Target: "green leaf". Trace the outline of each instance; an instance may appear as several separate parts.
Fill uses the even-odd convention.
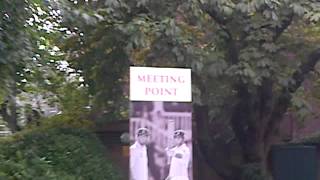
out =
[[[304,7],[302,6],[300,6],[302,5],[297,3],[293,3],[289,6],[293,9],[294,12],[300,16],[302,16],[306,11]]]

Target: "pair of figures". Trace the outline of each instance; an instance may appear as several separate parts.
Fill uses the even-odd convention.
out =
[[[184,139],[185,134],[183,130],[176,130],[174,133],[174,146],[170,148],[166,148],[166,153],[170,161],[170,165],[169,174],[166,180],[189,180],[188,175],[188,167],[190,159],[190,151],[186,144]],[[148,166],[147,149],[146,145],[150,134],[149,130],[145,128],[140,128],[137,132],[137,139],[134,144],[130,146],[130,168],[131,180],[148,180]]]

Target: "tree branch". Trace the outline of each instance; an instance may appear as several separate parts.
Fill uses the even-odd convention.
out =
[[[222,25],[226,25],[227,21],[227,19],[222,16],[220,16],[220,15],[214,7],[210,8],[202,3],[201,0],[198,0],[199,5],[201,10],[205,12],[211,16],[218,24]]]
[[[226,33],[227,36],[224,37],[225,41],[226,40],[228,52],[227,50],[227,57],[228,61],[232,64],[235,64],[239,62],[238,55],[239,57],[239,50],[238,41],[234,39],[233,35],[230,30],[226,27],[227,25],[232,19],[229,19],[221,15],[215,7],[205,6],[207,5],[202,4],[200,0],[198,0],[199,5],[202,11],[206,12],[217,24],[224,33]]]
[[[288,16],[283,17],[283,21],[282,21],[280,26],[272,27],[275,25],[268,23],[269,24],[264,24],[260,26],[253,29],[251,30],[254,31],[260,30],[262,29],[266,29],[273,32],[274,34],[272,38],[273,43],[274,42],[277,41],[277,40],[281,35],[291,24],[293,20],[294,16],[294,15],[293,11],[289,11],[291,12],[286,15]],[[240,42],[243,42],[241,48],[243,48],[247,47],[250,43],[246,42],[245,40],[250,33],[244,31],[240,38]],[[262,44],[266,42],[266,40],[264,40],[259,43]]]
[[[291,93],[294,93],[301,85],[305,79],[308,74],[313,70],[316,64],[320,59],[320,49],[316,49],[309,55],[308,60],[300,66],[298,70],[296,70],[294,74],[293,72],[292,79],[296,82],[294,83],[289,85],[289,87],[283,89],[281,94],[273,106],[272,112],[269,118],[268,117],[268,122],[266,128],[264,132],[264,140],[265,140],[269,139],[272,134],[274,130],[280,122],[283,117],[283,115],[287,110],[290,104],[291,98],[292,98]]]
[[[198,0],[198,1],[200,8],[202,11],[207,13],[219,26],[228,36],[229,39],[232,39],[232,35],[229,30],[225,27],[228,22],[228,19],[223,17],[224,16],[220,16],[220,12],[219,14],[216,9],[214,8],[216,7],[209,8],[209,6],[207,6],[203,4],[202,4],[200,0]]]
[[[295,83],[290,85],[289,88],[288,87],[290,93],[292,93],[296,91],[301,85],[302,83],[305,79],[306,75],[313,70],[316,64],[320,59],[320,48],[315,50],[309,55],[308,61],[307,61],[301,65],[299,69],[293,74],[292,78],[295,82]]]
[[[276,41],[281,35],[291,24],[293,20],[294,16],[294,14],[292,10],[288,15],[287,18],[286,16],[282,22],[280,27],[278,26],[276,27],[274,31],[275,31],[275,36],[274,34],[273,40]]]

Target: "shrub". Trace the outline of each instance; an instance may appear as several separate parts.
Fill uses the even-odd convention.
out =
[[[241,176],[241,178],[239,179],[244,180],[266,180],[266,177],[261,170],[259,166],[259,164],[253,163],[249,164],[247,164],[243,166]]]
[[[7,180],[118,180],[120,178],[117,172],[106,157],[105,149],[95,135],[86,130],[81,129],[63,128],[55,128],[51,129],[47,128],[31,130],[22,134],[14,135],[9,141],[8,139],[0,141],[0,180],[4,179]]]

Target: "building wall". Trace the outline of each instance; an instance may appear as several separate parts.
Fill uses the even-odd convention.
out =
[[[280,126],[280,130],[276,142],[280,141],[281,142],[285,142],[296,141],[303,138],[316,135],[320,133],[320,119],[312,117],[308,118],[302,122],[297,119],[293,114],[287,113],[284,118]]]

